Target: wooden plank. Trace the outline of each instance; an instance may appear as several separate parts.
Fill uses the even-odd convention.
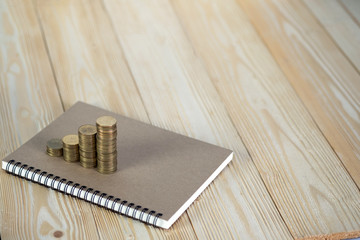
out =
[[[186,38],[168,1],[158,1],[105,1],[105,5],[110,15],[119,39],[140,92],[152,123],[170,130],[233,149],[235,153],[235,159],[190,207],[188,213],[197,236],[201,239],[288,239],[292,238],[272,201],[254,164],[235,129],[217,93],[199,59]]]
[[[360,213],[359,206],[360,192],[307,111],[244,13],[235,0],[212,1],[202,0],[196,2],[175,0],[174,7],[185,30],[194,47],[194,51],[202,60],[211,78],[222,98],[230,116],[242,138],[283,218],[292,234],[296,238],[317,234],[356,230],[360,229]],[[263,15],[269,14],[263,9],[272,9],[268,5],[254,4],[254,8],[258,8],[264,10]],[[206,88],[211,84],[198,77],[196,83]],[[268,26],[269,32],[273,31],[274,26]],[[252,0],[243,5],[252,5]],[[255,16],[261,19],[260,13]]]
[[[360,25],[360,2],[357,0],[339,0],[339,1],[343,6],[344,8],[357,24],[359,27]]]
[[[140,98],[134,85],[131,80],[131,73],[129,72],[121,50],[113,33],[112,28],[103,12],[103,6],[97,1],[90,1],[89,6],[82,1],[74,2],[70,0],[58,1],[46,1],[38,0],[37,3],[39,14],[49,48],[49,52],[54,65],[55,74],[58,80],[59,88],[64,102],[65,110],[79,100],[111,109],[136,119],[147,120],[146,114]],[[130,84],[122,84],[127,82],[128,80]]]
[[[31,1],[14,1],[0,1],[0,51],[1,55],[0,66],[0,117],[0,159],[4,157],[29,139],[63,112],[63,110],[37,19]],[[80,204],[66,196],[16,177],[10,175],[1,170],[0,175],[0,230],[2,239],[29,239],[52,238],[56,235],[62,235],[67,238],[82,239],[97,235],[94,221],[89,220],[85,225],[77,213],[82,209],[84,218],[88,217],[90,209],[86,204]],[[72,225],[84,226],[85,230],[81,232],[73,230]],[[64,210],[62,202],[66,199],[71,203]]]
[[[309,111],[323,133],[359,187],[360,187],[360,121],[359,117],[360,103],[360,77],[357,71],[345,57],[315,18],[301,1],[287,1],[277,2],[261,0],[257,1],[239,1],[255,26],[258,32]]]
[[[308,7],[320,22],[340,48],[349,59],[359,72],[360,69],[360,27],[352,17],[340,1],[334,0],[327,1],[323,0],[305,0],[305,2]]]
[[[150,122],[123,55],[121,48],[113,31],[111,23],[100,1],[59,1],[39,0],[37,6],[41,21],[61,93],[66,107],[71,105],[77,101],[81,100],[145,122]],[[148,239],[155,239],[175,238],[192,239],[196,238],[187,214],[183,214],[179,221],[168,231],[150,226],[140,222],[111,212],[96,206],[91,206],[94,220],[96,224],[99,237],[103,239],[127,239],[131,238]],[[81,228],[81,224],[74,227]]]

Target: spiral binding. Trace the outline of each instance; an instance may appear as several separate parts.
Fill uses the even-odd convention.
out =
[[[40,169],[35,169],[35,168],[14,160],[10,160],[6,165],[5,170],[11,174],[51,188],[51,189],[63,192],[74,197],[81,198],[82,191],[85,191],[84,196],[84,200],[108,209],[121,214],[141,221],[151,225],[156,226],[158,219],[164,214],[160,213],[156,213],[154,210],[150,210],[147,208],[142,208],[142,206],[134,203],[123,200],[119,198],[114,198],[114,196],[107,196],[108,194],[101,192],[80,184],[79,183],[75,183],[59,176],[55,176]],[[136,216],[137,212],[141,210],[140,214],[138,218]],[[40,173],[36,182],[35,177],[40,171]],[[57,186],[55,188],[55,182],[60,179]],[[100,194],[98,199],[99,200],[95,201],[95,197]],[[134,209],[131,215],[129,214],[131,208]],[[74,192],[77,187],[78,191],[75,196]],[[109,207],[109,202],[114,199],[112,204]],[[154,216],[152,223],[150,222],[151,216]],[[62,185],[64,185],[64,190],[60,190]],[[88,200],[88,197],[89,193],[92,199]],[[144,216],[146,212],[148,214],[145,220]],[[17,175],[15,172],[18,167],[19,169]],[[115,208],[117,203],[119,203],[117,210]],[[122,211],[125,206],[125,213],[123,214]],[[44,183],[43,184],[42,179],[45,175]],[[24,176],[22,176],[22,172],[25,170]],[[69,194],[68,192],[68,188],[71,187]],[[105,200],[104,206],[102,204],[103,200]],[[50,179],[50,187],[48,183]],[[10,166],[12,168],[10,171]]]

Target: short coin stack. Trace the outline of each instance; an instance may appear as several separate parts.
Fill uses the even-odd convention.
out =
[[[48,155],[54,157],[58,157],[63,155],[63,144],[61,139],[54,138],[54,139],[49,140],[47,143],[46,150]]]
[[[95,167],[97,162],[96,153],[96,135],[97,131],[96,126],[88,124],[79,127],[78,131],[79,141],[80,165],[86,168],[90,168]]]
[[[66,136],[62,138],[63,146],[63,156],[65,161],[70,162],[75,162],[79,161],[79,140],[78,135],[74,135],[72,134],[70,135],[66,135]]]
[[[96,139],[97,137],[96,149],[97,147],[97,170],[101,173],[114,173],[117,169],[117,134],[116,119],[110,116],[104,116],[96,119],[97,134]]]

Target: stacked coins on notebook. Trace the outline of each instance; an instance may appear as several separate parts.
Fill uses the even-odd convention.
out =
[[[49,140],[47,143],[46,150],[48,155],[54,157],[58,157],[63,155],[63,144],[61,139],[54,138],[54,139]]]
[[[78,131],[79,141],[80,165],[86,168],[90,168],[95,167],[97,162],[96,153],[96,135],[97,131],[96,126],[88,124],[79,127]]]
[[[101,173],[114,173],[117,169],[117,134],[116,119],[110,116],[102,116],[96,120],[97,134],[96,138],[97,138],[96,146],[97,150],[97,170]]]
[[[78,135],[74,135],[72,134],[70,135],[66,135],[66,136],[62,138],[63,146],[63,157],[65,161],[70,162],[74,162],[79,161],[79,140]]]

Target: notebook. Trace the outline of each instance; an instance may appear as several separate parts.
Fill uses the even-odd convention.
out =
[[[82,102],[78,102],[27,142],[3,159],[2,168],[9,173],[84,200],[146,223],[163,228],[168,229],[225,167],[231,160],[233,156],[233,151],[210,144],[131,119]],[[52,138],[61,138],[68,134],[76,134],[79,126],[86,124],[95,124],[96,119],[104,115],[109,115],[117,118],[117,170],[114,174],[102,174],[93,169],[84,168],[78,163],[70,163],[65,161],[60,157],[51,157],[46,154],[46,142]]]

